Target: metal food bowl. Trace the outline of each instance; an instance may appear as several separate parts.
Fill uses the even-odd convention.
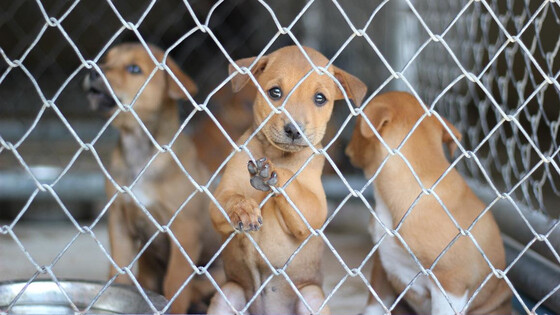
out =
[[[66,298],[55,282],[51,281],[37,280],[28,285],[14,305],[10,305],[26,285],[26,281],[18,282],[14,281],[0,283],[0,312],[7,312],[17,314],[72,314],[85,311],[106,284],[101,282],[77,281],[59,281],[60,286],[68,296]],[[106,314],[118,314],[122,313],[137,314],[154,313],[154,311],[134,286],[113,284],[104,291],[87,311],[87,313]],[[145,291],[146,296],[150,299],[156,310],[162,310],[168,302],[165,298],[152,292]],[[76,306],[77,310],[72,306],[68,299]]]

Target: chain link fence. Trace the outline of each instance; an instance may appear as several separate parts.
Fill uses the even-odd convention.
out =
[[[117,137],[108,120],[91,119],[80,84],[88,69],[99,69],[100,58],[115,44],[130,40],[160,45],[195,81],[201,91],[183,107],[182,124],[177,133],[187,132],[196,142],[204,119],[216,118],[210,126],[218,130],[226,149],[253,155],[244,145],[238,145],[213,102],[231,79],[225,71],[236,59],[265,54],[285,45],[312,46],[325,54],[335,64],[356,75],[369,86],[368,101],[382,91],[397,89],[409,91],[422,102],[428,115],[447,117],[464,135],[453,165],[466,177],[495,214],[502,231],[516,241],[516,250],[508,252],[508,266],[502,271],[491,266],[491,275],[505,279],[522,311],[533,313],[544,304],[557,312],[559,304],[558,206],[560,199],[558,129],[560,125],[560,91],[557,55],[560,45],[560,1],[505,0],[455,1],[309,1],[303,4],[295,1],[103,1],[17,1],[0,3],[0,107],[0,207],[7,209],[0,217],[7,222],[0,226],[1,242],[15,244],[34,268],[20,294],[40,276],[60,283],[54,267],[81,236],[92,238],[96,252],[122,274],[131,278],[139,292],[143,292],[133,272],[142,250],[128,266],[117,266],[99,234],[113,200],[120,195],[131,195],[137,179],[127,186],[116,185],[117,194],[105,197],[103,190],[104,180],[115,183],[107,165]],[[371,198],[371,179],[363,180],[342,155],[357,116],[361,116],[363,107],[356,107],[346,98],[335,110],[324,150],[317,148],[301,170],[320,154],[327,160],[324,181],[331,209],[325,224],[319,229],[312,229],[295,254],[312,239],[320,238],[345,275],[335,280],[321,307],[338,303],[337,291],[352,278],[363,282],[363,295],[374,293],[368,277],[370,259],[379,244],[364,248],[362,258],[351,264],[342,256],[340,247],[330,230],[343,217],[352,222],[373,214],[375,202]],[[15,230],[28,212],[43,212],[46,204],[74,226],[74,233],[48,264],[39,263]],[[529,285],[517,276],[528,272],[528,267],[516,270],[532,254],[550,265],[552,283],[540,290],[538,281]],[[300,299],[304,299],[286,272],[290,261],[280,267],[272,264],[255,241],[251,241],[270,268],[271,274],[241,311],[245,313],[272,277],[282,277],[291,284]],[[219,171],[233,156],[226,154],[208,182],[192,182],[196,189],[187,201],[199,194],[217,204],[212,191],[219,177]],[[183,252],[194,271],[184,287],[196,276],[207,277],[218,291],[222,292],[208,270],[237,233],[232,234],[206,266],[198,266]],[[88,306],[78,306],[65,294],[74,312],[88,312],[117,277],[109,279]],[[172,230],[152,220],[158,231],[145,246],[150,245],[157,235],[164,234],[180,246]],[[173,154],[172,143],[153,143],[154,155]],[[80,214],[76,200],[96,200],[89,215]],[[167,312],[173,300],[162,309],[155,309],[147,295],[143,295],[154,313]],[[135,113],[134,104],[118,104],[120,112]],[[419,276],[432,275],[432,269],[419,265]],[[156,71],[170,72],[169,67],[158,60]],[[398,230],[387,229],[386,237],[401,237]],[[283,105],[273,111],[292,118]],[[9,312],[17,303],[19,295],[3,311]],[[284,186],[275,191],[290,200]],[[457,233],[473,238],[469,230],[458,229]],[[312,71],[323,72],[323,65],[312,65]],[[142,211],[151,218],[149,210],[139,202]],[[16,263],[3,256],[1,264]],[[422,187],[426,193],[433,193],[433,187]],[[523,296],[528,295],[535,301],[529,302]],[[295,212],[304,217],[292,202]],[[384,305],[387,311],[395,305]]]

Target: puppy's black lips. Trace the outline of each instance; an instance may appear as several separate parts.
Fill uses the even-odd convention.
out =
[[[276,144],[280,146],[295,147],[302,147],[300,148],[308,147],[307,143],[306,142],[300,143],[289,142],[275,141],[275,145]]]
[[[274,145],[280,148],[284,151],[289,152],[296,152],[302,150],[307,147],[308,147],[307,143],[303,143],[299,144],[295,143],[283,142],[274,141]]]
[[[276,129],[271,132],[262,131],[267,141],[274,146],[279,149],[283,151],[290,152],[296,152],[300,151],[309,146],[305,140],[301,138],[296,141],[289,139],[279,132],[276,132]]]
[[[306,141],[302,138],[299,139],[295,141],[293,140],[284,139],[280,138],[281,139],[274,139],[274,143],[277,145],[281,146],[298,147],[307,147],[308,145]]]

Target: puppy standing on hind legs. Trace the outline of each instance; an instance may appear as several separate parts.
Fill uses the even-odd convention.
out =
[[[485,279],[492,271],[470,238],[462,235],[443,255],[433,269],[433,273],[443,288],[443,293],[431,277],[420,276],[411,286],[403,298],[419,314],[452,314],[458,312],[477,314],[504,314],[511,313],[510,299],[512,294],[504,280],[492,276],[466,309],[466,304]],[[400,156],[394,154],[386,161],[374,182],[375,210],[380,219],[387,228],[395,229],[417,197],[421,196],[400,227],[399,233],[425,269],[429,268],[437,258],[460,232],[433,194],[425,195],[412,172]],[[459,141],[462,137],[456,128],[444,119],[448,129],[434,116],[426,116],[399,150],[410,164],[425,188],[430,188],[446,171],[450,165],[443,151],[443,144],[447,145],[452,156],[456,146],[448,128]],[[364,113],[383,140],[391,148],[398,147],[425,112],[414,96],[403,92],[389,92],[375,97],[364,109]],[[388,236],[383,240],[374,256],[374,266],[372,274],[372,285],[387,308],[421,270],[397,238]],[[462,229],[466,230],[485,208],[484,204],[476,197],[456,170],[452,168],[439,182],[434,191]],[[388,154],[387,150],[364,119],[360,116],[346,152],[354,165],[363,169],[367,178],[372,177]],[[491,212],[486,212],[470,231],[495,269],[505,268],[505,253],[499,230]],[[378,222],[373,222],[372,235],[376,243],[386,233]],[[371,297],[366,311],[370,314],[382,314],[382,307]]]
[[[150,213],[160,225],[166,225],[185,200],[195,189],[169,152],[160,153],[145,170],[141,177],[136,179],[157,152],[150,139],[131,112],[120,112],[111,124],[119,130],[118,145],[112,154],[110,174],[119,185],[128,187],[135,182],[131,189],[132,194]],[[121,103],[130,104],[145,82],[155,65],[143,46],[139,44],[128,43],[116,46],[109,50],[100,67],[111,86],[109,90],[100,76],[94,69],[86,77],[83,85],[92,108],[109,116],[118,109],[110,93],[111,88]],[[161,145],[169,144],[179,129],[179,116],[176,101],[186,97],[181,89],[165,71],[158,71],[151,79],[137,98],[133,108],[157,143]],[[140,250],[157,231],[156,227],[128,192],[117,196],[109,210],[109,234],[112,257],[119,266],[128,266]],[[139,258],[137,278],[141,286],[147,289],[163,293],[167,299],[171,299],[194,270],[181,253],[179,247],[164,234],[160,234]],[[202,263],[216,251],[219,242],[215,233],[207,233],[210,223],[207,207],[209,202],[199,193],[187,203],[169,227],[183,248],[195,263]],[[172,145],[173,152],[195,181],[201,183],[209,178],[203,165],[197,160],[195,147],[186,135],[180,134]],[[196,286],[200,280],[194,280],[179,293],[170,310],[174,313],[185,313],[192,302],[198,302],[202,295],[212,293],[202,291],[202,287]],[[166,64],[190,94],[196,94],[196,86],[171,59],[167,58]],[[106,186],[107,197],[112,197],[116,192],[114,185],[107,179]],[[156,59],[161,60],[164,54],[162,50],[150,45],[150,49]],[[115,280],[119,283],[132,283],[128,276],[122,275]],[[111,266],[110,278],[118,272]]]
[[[299,128],[284,114],[274,115],[247,145],[247,149],[259,160],[253,162],[244,150],[234,155],[226,167],[220,183],[214,195],[229,217],[234,226],[230,224],[215,204],[211,204],[210,209],[212,221],[224,240],[234,232],[234,227],[245,232],[236,235],[224,250],[223,257],[227,281],[221,288],[226,297],[237,311],[242,309],[273,272],[254,247],[245,233],[249,233],[275,268],[282,268],[290,257],[310,234],[308,227],[282,194],[270,198],[260,209],[259,205],[270,192],[272,186],[282,187],[306,162],[313,152],[300,132],[315,146],[319,148],[332,112],[334,100],[343,99],[343,94],[333,80],[327,75],[313,72],[293,91],[296,85],[312,68],[308,61],[296,46],[287,46],[257,60],[251,70],[270,102],[276,106],[283,104]],[[325,158],[318,154],[285,188],[285,192],[301,212],[311,227],[317,229],[323,225],[327,214],[326,197],[320,180]],[[286,272],[314,312],[318,311],[324,300],[320,270],[323,245],[321,238],[313,237],[301,249],[286,268]],[[300,300],[283,276],[275,276],[264,288],[249,307],[250,314],[306,314],[311,313]],[[368,89],[360,80],[336,67],[332,66],[327,70],[337,78],[349,96],[359,105]],[[243,144],[273,111],[261,93],[257,93],[254,104],[254,124],[237,142]],[[234,312],[221,294],[217,292],[210,303],[209,314],[230,314]],[[318,52],[309,48],[304,49],[314,63],[319,66],[327,65],[328,60]],[[249,76],[239,74],[232,79],[233,90],[238,91],[249,81]],[[238,65],[248,67],[254,62],[255,58],[237,60]],[[324,307],[320,312],[329,313],[328,307]],[[235,69],[230,65],[230,74]]]

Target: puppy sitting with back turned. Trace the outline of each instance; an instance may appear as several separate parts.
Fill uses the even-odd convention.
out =
[[[393,155],[381,166],[389,152],[363,117],[359,116],[355,130],[346,151],[354,165],[363,169],[366,177],[371,178],[382,167],[374,181],[375,211],[387,229],[395,229],[411,207],[398,232],[425,269],[430,268],[437,258],[444,252],[432,271],[442,288],[430,277],[420,275],[411,285],[403,299],[419,314],[451,314],[459,312],[477,314],[511,314],[511,292],[504,280],[494,276],[487,262],[469,237],[461,236],[448,248],[449,244],[461,233],[434,194],[424,194],[413,172],[417,175],[423,187],[429,189],[438,181],[434,191],[461,228],[466,230],[479,216],[486,207],[471,190],[455,168],[446,173],[450,165],[444,154],[443,145],[447,145],[452,156],[456,146],[451,133],[460,141],[461,135],[455,127],[443,118],[447,128],[434,116],[425,116],[417,127],[399,150],[410,164],[412,171],[400,155]],[[388,235],[382,240],[386,230],[373,218],[372,233],[375,242],[382,242],[373,257],[372,286],[385,306],[389,308],[419,272],[420,268],[398,239]],[[364,109],[364,113],[383,140],[392,149],[398,147],[425,112],[414,96],[403,92],[390,92],[376,96]],[[493,266],[502,270],[505,266],[505,254],[500,232],[491,212],[482,215],[471,230],[472,235]],[[365,314],[382,314],[386,311],[371,294]],[[489,275],[490,277],[468,306],[466,304]]]
[[[216,205],[211,203],[211,217],[215,228],[226,240],[236,228],[245,232],[236,235],[223,251],[223,258],[227,281],[221,288],[231,307],[220,293],[216,293],[209,308],[210,314],[232,314],[244,308],[258,291],[257,296],[248,309],[251,314],[307,314],[311,312],[298,297],[289,283],[282,275],[273,277],[267,282],[272,274],[270,267],[258,252],[245,233],[249,233],[275,268],[282,268],[304,240],[310,235],[310,230],[282,193],[272,197],[262,207],[258,206],[270,192],[272,186],[283,187],[313,154],[304,136],[317,148],[321,148],[321,141],[332,112],[334,100],[343,99],[343,93],[329,75],[313,72],[295,89],[296,84],[313,68],[297,46],[287,46],[256,60],[252,58],[241,59],[236,62],[240,67],[249,67],[252,63],[251,71],[266,94],[257,93],[253,107],[254,124],[237,142],[242,145],[260,125],[265,125],[247,144],[247,148],[258,161],[253,162],[245,151],[237,152],[227,165],[220,183],[214,195],[229,217],[231,224]],[[285,188],[286,193],[313,229],[320,228],[325,221],[327,213],[326,199],[321,180],[324,156],[317,154]],[[318,312],[324,301],[320,265],[323,252],[323,243],[320,237],[312,237],[291,260],[286,270],[287,274],[313,311]],[[342,85],[347,94],[359,105],[368,89],[359,79],[334,66],[330,66],[328,70]],[[329,62],[322,54],[310,48],[304,49],[316,66],[325,66]],[[265,122],[272,110],[265,97],[275,106],[283,104],[299,128],[284,114],[276,114]],[[232,80],[233,91],[239,91],[250,79],[248,75],[237,74]],[[325,305],[320,313],[330,312]],[[230,74],[236,70],[230,65]],[[259,291],[264,282],[266,287]]]
[[[109,234],[112,257],[120,267],[128,266],[146,243],[158,230],[151,220],[141,209],[140,203],[160,225],[167,225],[175,214],[179,212],[169,227],[182,247],[195,264],[202,263],[216,251],[219,241],[209,229],[208,202],[206,197],[198,193],[182,207],[182,205],[196,189],[182,170],[183,166],[197,183],[202,184],[209,178],[204,166],[197,159],[196,150],[190,139],[183,133],[179,134],[172,146],[172,150],[179,160],[180,166],[169,152],[159,153],[147,168],[146,166],[157,151],[149,137],[131,112],[120,112],[112,122],[113,126],[119,130],[118,144],[112,155],[109,173],[120,186],[129,187],[134,183],[130,193],[118,194],[109,207]],[[111,89],[122,104],[130,104],[156,66],[143,46],[139,44],[127,43],[110,48],[100,67],[110,86],[106,86],[101,76],[94,69],[86,76],[83,85],[92,108],[110,117],[118,108],[110,93]],[[186,95],[166,71],[157,71],[141,92],[132,107],[151,135],[160,146],[168,145],[179,129],[179,117],[176,103],[177,99],[187,99]],[[165,234],[159,234],[137,261],[138,268],[137,279],[142,287],[163,293],[169,301],[193,272],[191,266],[181,253],[179,247]],[[192,281],[177,296],[170,309],[174,313],[185,313],[192,302],[196,302],[213,292],[203,280]],[[197,92],[197,88],[190,78],[182,72],[172,59],[168,57],[166,64],[191,96]],[[112,181],[106,180],[106,191],[108,198],[112,198],[117,191]],[[150,45],[150,50],[160,62],[164,54],[161,49]],[[115,281],[119,283],[132,283],[128,275],[120,275]],[[118,272],[111,266],[110,278]],[[144,169],[142,176],[137,178]]]

